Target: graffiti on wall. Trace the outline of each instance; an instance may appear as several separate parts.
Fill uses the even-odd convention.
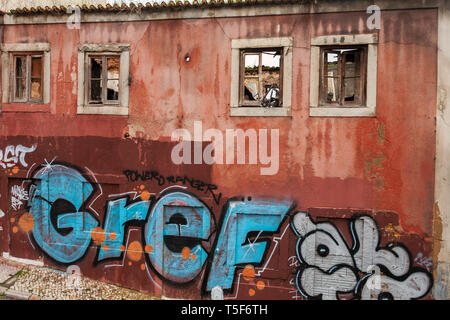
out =
[[[354,298],[365,299],[397,299],[401,300],[422,298],[428,293],[432,285],[432,278],[430,273],[424,269],[412,267],[412,260],[407,248],[399,243],[391,243],[384,247],[380,247],[380,233],[377,224],[370,216],[364,215],[355,216],[349,221],[353,244],[350,248],[339,229],[332,222],[314,222],[306,212],[297,212],[291,223],[294,232],[299,237],[296,248],[298,261],[300,262],[296,278],[296,284],[299,291],[305,298],[319,298],[329,300],[340,299],[340,294],[350,293]]]
[[[25,156],[29,153],[36,151],[36,145],[32,145],[31,147],[26,147],[20,144],[16,146],[12,145],[7,146],[4,150],[0,149],[0,167],[5,168],[3,169],[15,167],[19,164],[25,167],[29,166],[25,160]]]
[[[241,278],[251,282],[265,270],[285,233],[291,228],[298,238],[295,256],[291,256],[286,263],[297,271],[292,283],[293,290],[289,291],[295,299],[302,298],[340,299],[344,296],[353,299],[417,299],[426,296],[432,286],[432,277],[428,270],[411,266],[414,262],[420,266],[429,262],[422,254],[413,260],[407,248],[399,243],[392,243],[380,248],[380,233],[376,222],[368,215],[354,216],[349,223],[352,239],[351,247],[337,226],[330,222],[314,222],[307,213],[299,212],[292,216],[291,223],[281,231],[282,226],[294,208],[292,201],[231,198],[223,205],[218,223],[214,212],[201,199],[185,190],[186,186],[173,186],[165,189],[158,195],[143,191],[138,196],[136,191],[110,195],[104,206],[104,220],[100,221],[99,214],[92,209],[92,204],[97,200],[100,186],[92,172],[86,168],[89,172],[65,163],[46,163],[36,168],[31,174],[27,195],[17,187],[12,194],[22,194],[28,197],[25,213],[19,218],[19,227],[30,234],[36,245],[49,257],[58,263],[71,264],[81,260],[92,245],[98,248],[93,264],[106,267],[106,262],[123,259],[125,255],[133,261],[145,260],[140,269],[148,271],[147,266],[162,280],[172,284],[186,284],[200,278],[202,294],[210,294],[212,298],[224,298],[225,294],[235,292],[235,299],[238,295]],[[140,227],[142,234],[141,241],[128,242],[131,225]],[[264,282],[257,281],[254,288],[264,288]],[[255,295],[255,290],[250,288],[249,295]],[[163,175],[149,174],[155,178]]]
[[[28,193],[24,188],[23,186],[19,185],[13,185],[11,189],[11,206],[15,211],[21,208],[25,201],[29,199],[28,197]]]
[[[107,201],[105,208],[105,216],[102,227],[89,206],[96,191],[96,185],[82,170],[66,164],[56,163],[51,165],[42,165],[33,172],[29,189],[28,210],[32,224],[31,235],[40,249],[57,262],[66,264],[78,261],[85,255],[92,242],[99,247],[95,263],[122,258],[125,250],[126,225],[132,222],[139,222],[143,228],[143,244],[136,243],[129,254],[132,258],[134,251],[140,252],[142,248],[151,267],[162,279],[172,283],[188,283],[197,277],[205,267],[206,271],[203,281],[203,287],[206,292],[217,290],[229,291],[233,289],[233,280],[237,269],[263,263],[265,254],[270,245],[270,236],[278,231],[293,203],[286,201],[273,201],[230,199],[223,208],[224,215],[217,225],[212,210],[197,197],[184,190],[171,190],[163,192],[158,198],[142,193],[140,197],[132,199],[128,195]],[[203,243],[211,240],[212,235],[217,235],[211,248],[206,248]]]
[[[213,184],[207,183],[200,180],[195,179],[185,176],[177,176],[173,175],[167,176],[161,175],[157,170],[144,171],[140,172],[136,170],[126,170],[123,172],[126,177],[128,181],[135,182],[139,180],[144,181],[150,181],[155,180],[159,186],[163,186],[167,183],[172,183],[172,184],[180,182],[184,185],[187,185],[199,191],[212,196],[216,204],[219,204],[221,199],[222,195],[221,193],[216,194],[217,186]]]

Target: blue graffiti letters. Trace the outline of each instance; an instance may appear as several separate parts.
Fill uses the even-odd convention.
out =
[[[124,228],[124,224],[132,220],[144,221],[152,201],[148,200],[132,203],[127,206],[127,198],[122,198],[116,200],[108,201],[104,229],[106,237],[103,245],[107,246],[108,250],[99,250],[98,261],[109,258],[118,258],[122,253],[120,249],[125,237]],[[114,233],[114,237],[108,236]]]
[[[174,192],[166,195],[159,199],[151,211],[149,219],[145,229],[145,238],[146,244],[151,245],[154,249],[149,253],[149,258],[153,266],[164,278],[178,283],[182,283],[190,281],[196,277],[200,272],[207,258],[208,254],[202,246],[201,242],[208,240],[214,227],[211,213],[209,209],[196,198],[186,193],[180,192]]]
[[[211,291],[213,287],[219,286],[224,289],[231,289],[235,270],[237,265],[248,263],[261,263],[268,242],[257,241],[263,232],[274,232],[278,229],[290,207],[291,202],[253,201],[234,201],[229,203],[225,216],[215,251],[207,286],[207,290]],[[253,240],[248,239],[249,232],[257,232],[255,239]]]
[[[33,175],[29,190],[30,199],[28,203],[34,222],[32,234],[39,247],[54,260],[63,263],[72,263],[82,258],[90,246],[97,247],[97,255],[96,262],[102,262],[108,259],[120,259],[128,250],[127,226],[136,223],[141,227],[147,262],[162,279],[180,284],[189,283],[205,272],[203,287],[209,293],[215,286],[228,291],[232,288],[235,272],[238,267],[247,264],[261,264],[271,241],[266,236],[277,232],[291,206],[292,202],[259,200],[249,201],[229,201],[224,210],[223,222],[219,234],[211,210],[197,197],[185,191],[170,191],[163,193],[157,201],[153,198],[142,197],[131,200],[128,195],[107,201],[102,229],[88,209],[97,190],[96,186],[80,171],[62,164],[46,164],[38,168]]]
[[[49,168],[44,166],[33,175],[33,183],[30,188],[30,198],[29,202],[30,212],[34,219],[33,236],[39,247],[52,258],[63,263],[71,263],[81,258],[87,250],[91,239],[90,232],[99,222],[88,212],[82,209],[84,204],[94,191],[92,184],[76,170],[62,165],[54,165]]]

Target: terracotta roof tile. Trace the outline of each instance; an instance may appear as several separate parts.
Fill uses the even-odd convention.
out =
[[[155,2],[152,3],[148,2],[136,4],[132,3],[129,5],[122,3],[122,5],[115,4],[95,5],[88,5],[84,4],[80,6],[76,5],[75,7],[79,7],[83,12],[112,12],[127,11],[132,12],[138,10],[145,10],[152,11],[166,9],[181,9],[196,8],[219,7],[227,7],[246,6],[270,4],[300,4],[314,0],[189,0],[167,0],[169,1]],[[36,7],[23,7],[10,10],[7,14],[16,15],[50,14],[64,14],[68,11],[66,6],[44,6],[46,7],[38,6]],[[6,14],[5,12],[0,11],[0,14]]]

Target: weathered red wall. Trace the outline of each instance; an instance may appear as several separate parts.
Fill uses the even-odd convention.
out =
[[[435,139],[436,74],[437,70],[437,10],[412,10],[408,11],[382,11],[381,30],[373,31],[366,29],[366,12],[326,14],[109,23],[86,23],[78,30],[69,30],[64,24],[48,25],[21,25],[4,27],[4,43],[47,42],[51,44],[51,101],[46,112],[14,112],[15,104],[3,104],[0,119],[0,147],[21,144],[27,147],[37,143],[37,150],[26,157],[28,164],[40,164],[53,159],[70,163],[80,168],[89,167],[99,178],[99,182],[113,185],[111,193],[126,192],[142,184],[150,191],[157,193],[169,185],[159,186],[154,182],[127,182],[122,172],[127,169],[138,170],[157,170],[165,175],[179,173],[216,185],[223,198],[218,204],[199,190],[188,188],[211,207],[216,219],[220,219],[222,207],[230,197],[271,198],[294,201],[298,210],[309,211],[312,216],[351,217],[338,209],[359,209],[375,216],[382,232],[382,244],[399,240],[409,248],[412,260],[420,253],[425,257],[431,256]],[[373,118],[331,118],[309,117],[310,38],[323,35],[368,33],[379,32],[377,90],[377,116]],[[293,59],[292,117],[229,117],[231,39],[273,37],[289,36],[294,38]],[[277,175],[261,176],[258,165],[186,165],[178,167],[170,162],[171,132],[178,128],[185,128],[192,132],[194,121],[202,121],[203,129],[280,129],[280,168]],[[131,44],[130,67],[131,78],[129,116],[77,115],[77,47],[79,43],[110,43],[119,42]],[[272,263],[277,271],[261,275],[266,284],[265,290],[255,290],[254,296],[249,295],[249,289],[256,287],[252,281],[243,281],[235,286],[231,295],[238,293],[238,298],[270,298],[289,299],[295,296],[295,285],[290,282],[296,271],[296,264],[290,265],[289,257],[295,257],[296,236],[288,229],[279,246],[280,258]],[[0,208],[8,214],[0,220],[3,227],[0,237],[2,249],[18,257],[37,258],[43,254],[31,246],[27,235],[12,232],[13,223],[9,218],[20,213],[10,209],[8,192],[14,178],[26,177],[29,166],[16,173],[6,170],[1,180]],[[96,247],[92,247],[79,263],[83,274],[161,295],[161,289],[150,281],[146,271],[139,270],[141,263],[124,264],[123,268],[104,269],[101,263],[94,266]],[[166,296],[200,297],[201,275],[194,283],[181,287],[164,281],[153,274],[153,278],[164,288]],[[102,218],[107,197],[105,193],[95,204]],[[46,257],[47,264],[65,267]],[[286,219],[280,230],[285,230],[289,223]],[[191,56],[190,62],[185,61],[186,54]],[[140,232],[133,234],[139,242]]]

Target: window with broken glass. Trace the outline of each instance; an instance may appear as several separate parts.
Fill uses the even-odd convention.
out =
[[[119,105],[120,85],[120,55],[96,55],[88,55],[88,79],[87,83],[88,95],[87,94],[88,104],[97,106],[106,105],[110,106]]]
[[[266,49],[249,49],[241,50],[240,77],[240,86],[239,105],[243,107],[282,107],[282,71],[282,48]]]
[[[43,103],[43,53],[21,53],[19,54],[13,54],[13,64],[12,73],[13,83],[11,96],[12,96],[11,101],[15,102],[30,103]]]
[[[321,47],[321,56],[320,97],[320,106],[345,107],[360,107],[365,105],[366,79],[367,47],[362,46],[356,47]]]

